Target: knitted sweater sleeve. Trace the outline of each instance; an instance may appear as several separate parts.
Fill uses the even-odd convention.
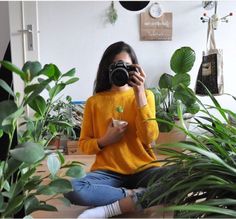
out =
[[[146,105],[142,107],[137,109],[136,124],[137,131],[137,135],[141,140],[143,144],[147,145],[151,143],[156,140],[159,134],[159,130],[158,128],[157,121],[155,120],[147,120],[150,119],[154,119],[155,117],[155,102],[153,93],[151,91],[147,90],[146,93],[147,99],[147,103]]]
[[[79,147],[81,151],[85,154],[96,154],[101,150],[98,145],[97,143],[97,139],[94,137],[93,128],[93,121],[92,104],[90,99],[88,99],[86,103],[83,118],[82,128],[81,130],[79,142]]]

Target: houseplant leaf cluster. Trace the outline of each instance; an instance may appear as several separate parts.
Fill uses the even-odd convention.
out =
[[[118,18],[118,14],[116,8],[115,10],[114,1],[111,1],[111,3],[107,13],[107,18],[109,22],[113,25],[114,25]]]
[[[83,169],[80,163],[75,161],[71,162],[66,162],[63,156],[59,151],[53,155],[49,155],[45,152],[51,139],[58,134],[58,131],[52,128],[55,123],[63,123],[60,118],[50,121],[50,115],[55,102],[63,89],[67,86],[79,80],[75,76],[75,68],[63,74],[55,64],[47,64],[43,66],[38,62],[26,62],[22,69],[7,61],[1,61],[0,64],[6,68],[19,76],[24,83],[24,94],[14,93],[10,86],[0,79],[0,86],[12,96],[12,99],[7,100],[0,102],[0,137],[5,133],[9,139],[9,145],[0,145],[7,148],[6,160],[0,161],[0,218],[12,217],[22,210],[28,215],[37,210],[54,211],[58,210],[54,206],[47,204],[47,201],[54,199],[59,199],[67,203],[69,202],[62,197],[62,193],[69,192],[72,188],[69,180],[64,178],[64,176],[82,177]],[[49,172],[46,176],[37,173],[37,169],[41,164],[43,160],[47,160]],[[13,135],[17,132],[18,136],[18,144],[12,148]],[[34,115],[29,117],[25,114],[28,107],[35,111]],[[47,200],[39,200],[39,195],[48,195]],[[62,127],[65,129],[73,125],[65,122]],[[42,91],[48,95],[48,99],[43,98]],[[77,168],[76,173],[72,170]],[[61,169],[65,169],[62,174]],[[47,182],[43,181],[47,178]]]
[[[74,118],[73,113],[74,111],[76,114],[76,109],[73,103],[72,104],[72,99],[70,96],[66,96],[66,99],[64,100],[59,99],[52,104],[52,109],[49,115],[47,122],[49,124],[51,132],[55,134],[51,136],[54,137],[56,133],[58,138],[60,138],[60,136],[64,136],[68,139],[73,139],[73,140],[77,138],[77,134],[76,132],[78,128],[79,125],[76,119]]]
[[[183,106],[183,114],[190,116],[197,113],[200,109],[197,103],[195,94],[191,88],[189,88],[191,78],[188,72],[191,71],[195,61],[195,53],[193,49],[189,47],[181,47],[174,52],[170,60],[170,66],[175,75],[163,73],[159,80],[158,87],[149,89],[155,94],[156,114],[156,118],[160,120],[158,123],[160,132],[168,132],[172,130],[174,122],[177,118],[177,101],[180,100]],[[166,120],[171,123],[163,123],[161,120]]]
[[[150,184],[150,188],[146,195],[145,199],[151,200],[151,204],[168,204],[164,210],[168,210],[175,211],[175,216],[183,218],[215,218],[222,217],[226,218],[231,217],[236,218],[236,212],[235,206],[236,202],[236,147],[236,129],[235,124],[236,114],[228,109],[223,108],[208,90],[208,94],[212,101],[212,105],[204,105],[199,101],[202,107],[202,115],[194,118],[196,127],[200,133],[193,132],[186,129],[182,129],[188,136],[189,141],[186,141],[173,144],[165,144],[165,148],[159,148],[159,153],[169,156],[164,161],[167,166],[166,172],[158,181]],[[172,149],[177,147],[183,149],[183,151],[176,151]]]

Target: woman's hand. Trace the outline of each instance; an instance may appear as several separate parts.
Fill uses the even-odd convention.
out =
[[[136,100],[138,107],[142,107],[146,105],[147,103],[146,95],[145,94],[145,88],[144,86],[146,75],[142,68],[137,64],[136,64],[131,65],[133,66],[137,69],[136,70],[130,78],[129,83],[129,85],[133,87],[135,94]]]
[[[98,144],[101,149],[106,146],[111,144],[119,142],[124,135],[125,131],[126,131],[127,127],[128,124],[122,124],[116,127],[113,126],[113,124],[112,120],[111,120],[107,128],[105,135],[99,139],[97,140]]]
[[[132,66],[136,68],[136,71],[132,72],[133,73],[131,77],[130,76],[129,85],[133,87],[136,92],[142,91],[141,92],[144,90],[144,86],[146,75],[142,68],[137,64],[133,64]]]

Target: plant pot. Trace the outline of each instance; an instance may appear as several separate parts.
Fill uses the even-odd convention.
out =
[[[171,144],[186,140],[187,135],[180,129],[176,127],[175,127],[169,132],[160,132],[157,141],[156,139],[156,144]],[[190,123],[189,123],[191,119],[187,119],[183,121],[185,121],[185,124],[186,128],[189,128]],[[176,120],[175,124],[179,126],[181,126],[181,124],[179,120]],[[180,150],[179,148],[175,148],[176,150]]]
[[[49,144],[49,148],[52,149],[59,149],[61,144],[61,141],[60,136],[57,136],[51,140]]]

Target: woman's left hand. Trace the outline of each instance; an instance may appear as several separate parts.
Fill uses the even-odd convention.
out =
[[[144,86],[146,75],[142,68],[137,64],[133,64],[132,67],[133,65],[136,69],[137,70],[131,73],[133,73],[131,77],[130,76],[129,85],[133,87],[134,91],[138,93],[141,91],[141,92],[144,91]]]
[[[145,93],[145,88],[144,86],[146,75],[142,68],[137,64],[133,64],[132,66],[136,67],[136,70],[130,78],[129,83],[129,85],[133,87],[135,94],[136,100],[138,107],[142,107],[147,104],[147,101]]]

